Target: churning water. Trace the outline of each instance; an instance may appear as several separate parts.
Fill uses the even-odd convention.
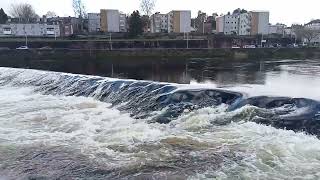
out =
[[[313,79],[307,83],[300,78],[315,68],[299,66],[300,70],[293,76],[269,74],[268,78],[280,77],[264,85],[238,86],[200,85],[185,85],[144,81],[127,80],[24,69],[0,68],[0,179],[320,179],[320,116],[319,79]],[[296,79],[297,89],[289,88],[283,79]],[[280,65],[288,72],[297,71],[297,67]]]

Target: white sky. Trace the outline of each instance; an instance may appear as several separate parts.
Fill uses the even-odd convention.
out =
[[[167,13],[171,10],[192,10],[192,15],[195,17],[199,9],[209,14],[216,12],[219,14],[224,13],[226,14],[228,11],[232,11],[237,8],[243,8],[249,10],[270,10],[270,22],[274,24],[279,22],[289,25],[293,23],[306,23],[313,19],[320,19],[320,0],[157,0],[155,11],[159,11],[163,13]],[[4,9],[9,14],[10,4],[14,3],[27,2],[33,5],[37,13],[40,15],[46,14],[47,11],[54,11],[60,16],[73,16],[72,5],[72,0],[0,0],[0,7]],[[139,0],[83,0],[89,12],[99,12],[100,9],[117,9],[128,14],[137,9],[139,9]]]

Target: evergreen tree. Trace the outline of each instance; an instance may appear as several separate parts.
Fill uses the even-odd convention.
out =
[[[140,35],[142,35],[143,31],[143,26],[142,19],[140,15],[139,11],[134,11],[131,15],[129,19],[129,36],[132,37],[136,37]]]
[[[0,10],[0,24],[5,24],[7,22],[8,18],[7,14],[6,14],[2,8]]]

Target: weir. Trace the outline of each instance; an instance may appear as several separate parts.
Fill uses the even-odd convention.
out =
[[[5,86],[33,87],[36,92],[51,95],[77,96],[92,97],[100,101],[112,104],[113,107],[128,113],[133,117],[141,120],[145,119],[150,123],[154,122],[159,123],[169,123],[175,120],[180,116],[205,108],[216,108],[223,105],[227,107],[225,114],[233,113],[228,122],[244,120],[238,117],[244,113],[244,108],[251,108],[250,113],[244,115],[246,120],[273,126],[279,128],[297,131],[303,131],[315,135],[320,136],[320,104],[318,101],[306,98],[277,97],[265,96],[257,96],[251,97],[242,92],[231,91],[223,88],[207,89],[209,88],[196,88],[185,85],[147,81],[126,80],[107,78],[96,76],[90,76],[24,69],[0,68],[0,85]]]

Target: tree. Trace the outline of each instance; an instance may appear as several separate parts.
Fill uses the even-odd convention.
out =
[[[73,0],[72,3],[73,8],[76,18],[77,16],[80,20],[80,28],[83,33],[84,27],[84,19],[87,17],[86,8],[82,1],[83,0]]]
[[[52,11],[49,11],[46,13],[46,17],[49,18],[57,17],[56,13]]]
[[[148,31],[150,27],[150,21],[149,16],[145,15],[143,15],[142,17],[141,15],[142,26],[143,32],[148,32]]]
[[[75,16],[80,18],[82,19],[86,17],[87,16],[86,9],[85,5],[83,4],[82,0],[73,0],[72,2],[73,10],[75,14]]]
[[[40,17],[35,13],[34,7],[33,9],[32,5],[26,3],[22,3],[18,4],[12,4],[11,7],[10,13],[12,17],[19,18],[19,21],[24,23],[33,22],[36,18]]]
[[[310,45],[311,41],[319,37],[320,37],[320,30],[316,29],[312,29],[312,28],[300,25],[293,25],[292,28],[293,28],[295,33],[297,37],[298,38],[307,40]]]
[[[129,19],[129,36],[132,37],[137,37],[137,36],[142,34],[143,32],[143,26],[142,19],[140,15],[139,11],[134,11],[131,15]]]
[[[0,24],[5,24],[7,22],[8,18],[7,14],[6,14],[2,8],[0,10]]]
[[[154,10],[155,4],[155,0],[141,0],[140,4],[140,8],[141,10],[144,14],[145,15],[149,16],[151,15],[153,10]]]

